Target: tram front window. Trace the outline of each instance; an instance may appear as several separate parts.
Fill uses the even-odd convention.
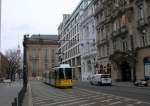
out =
[[[64,76],[63,69],[59,69],[59,79],[64,79]]]
[[[67,68],[65,69],[66,79],[72,79],[72,73],[71,68]]]

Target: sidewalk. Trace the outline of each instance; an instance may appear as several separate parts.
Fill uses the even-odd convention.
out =
[[[0,104],[3,106],[11,106],[12,102],[13,102],[15,97],[17,97],[18,94],[22,87],[22,80],[18,80],[8,83],[0,83]]]
[[[142,88],[146,88],[150,89],[150,85],[146,86],[135,86],[133,82],[112,82],[112,85],[115,86],[130,87]]]
[[[22,106],[33,106],[32,101],[32,95],[31,91],[30,82],[28,82],[27,92],[25,94]]]
[[[132,87],[135,87],[133,83],[134,82],[112,82],[112,85],[117,86]]]

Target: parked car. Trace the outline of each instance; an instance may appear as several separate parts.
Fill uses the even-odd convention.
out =
[[[11,83],[11,79],[4,79],[3,82],[6,83]]]
[[[146,80],[138,80],[134,82],[134,85],[137,86],[148,86],[148,84]]]
[[[111,76],[110,74],[96,74],[92,76],[90,80],[91,85],[112,85],[112,81]]]

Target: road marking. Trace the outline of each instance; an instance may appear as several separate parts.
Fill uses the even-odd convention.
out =
[[[63,101],[67,99],[69,98],[66,98],[56,99],[52,99],[51,98],[47,99],[47,100],[51,100],[55,102],[59,101]],[[42,101],[37,101],[33,103],[37,104],[41,104],[46,103],[46,100],[40,100]],[[75,100],[75,97],[71,97],[68,99],[73,99],[74,98]]]
[[[109,97],[110,97],[110,98],[115,96],[113,95],[109,94],[111,95],[106,96]]]
[[[127,97],[123,97],[111,94],[101,93],[89,90],[76,87],[74,87],[74,88],[85,91],[92,93],[99,94],[100,95],[101,94],[105,96],[111,95],[115,97],[117,97],[121,99],[127,99],[125,98],[129,99]],[[138,101],[146,104],[150,104],[150,102],[140,101],[137,99],[131,99],[132,101],[136,101],[137,102]]]
[[[33,101],[34,103],[37,102],[49,100],[52,98],[41,98],[43,99],[38,99]]]
[[[99,102],[108,102],[112,100],[115,100],[113,99],[107,99]]]
[[[42,105],[40,106],[46,106],[53,105],[61,103],[70,102],[80,100],[84,99],[85,98],[77,98],[79,99],[74,99],[66,101],[57,102],[48,104]]]
[[[134,104],[140,104],[145,102],[138,101]]]
[[[87,106],[92,105],[97,103],[98,102],[94,102],[90,103],[81,105],[79,106]]]
[[[84,91],[91,93],[99,94],[103,94],[105,93],[94,92],[96,91],[91,91],[89,90],[76,87],[74,87],[74,88]]]
[[[121,101],[116,101],[118,102],[114,102],[107,105],[114,105],[122,103]]]
[[[133,100],[128,98],[127,99],[126,97],[123,101],[128,102]]]
[[[38,97],[32,97],[33,100],[38,100],[42,98],[46,99],[51,98],[46,96],[44,97],[45,96],[41,97],[40,96]]]
[[[88,97],[88,99],[96,97],[100,97],[100,95],[96,95]]]
[[[128,104],[130,105],[125,105],[128,106],[135,106],[132,104]]]
[[[61,106],[67,106],[73,104],[85,102],[90,100],[81,100],[83,101],[78,101],[69,103],[62,105],[58,105]]]
[[[93,100],[105,99],[104,98],[106,97],[102,97],[98,98],[94,98]]]

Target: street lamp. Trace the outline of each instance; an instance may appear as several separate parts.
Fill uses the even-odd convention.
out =
[[[24,39],[23,44],[24,49],[23,62],[23,85],[26,89],[28,81],[27,75],[28,77],[27,72],[28,74],[27,70],[28,72],[27,67],[27,62],[26,58],[27,56],[26,52],[27,44],[27,37],[30,35],[24,35]]]

